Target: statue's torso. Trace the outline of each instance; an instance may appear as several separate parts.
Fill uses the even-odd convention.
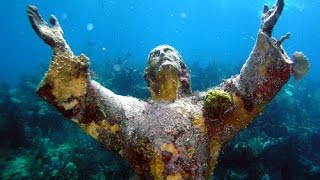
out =
[[[126,128],[127,144],[127,155],[129,160],[139,175],[145,178],[169,177],[189,179],[201,179],[208,176],[209,146],[205,121],[202,114],[202,106],[201,101],[197,101],[187,98],[185,99],[180,99],[173,103],[154,102],[147,105],[141,116],[127,122]]]

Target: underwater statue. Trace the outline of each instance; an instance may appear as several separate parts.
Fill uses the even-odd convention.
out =
[[[28,6],[28,15],[33,28],[40,38],[53,49],[52,61],[49,68],[37,90],[37,94],[46,101],[51,104],[67,118],[78,124],[82,130],[103,144],[107,149],[119,153],[124,159],[128,160],[140,179],[209,179],[212,174],[222,147],[241,130],[247,127],[272,99],[292,75],[297,79],[301,78],[309,71],[309,64],[306,57],[298,51],[290,60],[282,46],[283,41],[289,38],[289,34],[277,40],[272,37],[272,31],[284,7],[284,0],[278,0],[276,4],[270,9],[265,5],[256,43],[250,55],[241,70],[240,74],[232,77],[206,92],[192,93],[191,88],[189,70],[177,50],[168,45],[162,45],[155,48],[150,52],[144,76],[151,94],[151,100],[145,101],[132,97],[117,95],[90,78],[89,71],[89,59],[83,54],[75,56],[63,36],[63,31],[54,15],[50,17],[50,26],[43,20],[35,6]]]

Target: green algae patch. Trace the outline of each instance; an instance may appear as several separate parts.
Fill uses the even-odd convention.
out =
[[[204,117],[210,119],[218,119],[224,115],[229,109],[233,107],[234,103],[233,102],[232,96],[228,93],[222,90],[217,89],[213,89],[208,92],[205,97],[204,108]]]

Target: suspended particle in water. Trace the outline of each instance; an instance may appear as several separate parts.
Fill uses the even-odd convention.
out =
[[[64,18],[64,20],[68,18],[68,14],[65,12],[63,12],[61,16],[63,20]]]
[[[181,12],[183,13],[180,13],[180,17],[184,19],[187,18],[187,14],[185,12]]]
[[[101,48],[102,51],[106,51],[106,48],[104,47]]]
[[[87,29],[88,31],[92,31],[94,27],[94,25],[92,23],[88,23],[87,25]]]

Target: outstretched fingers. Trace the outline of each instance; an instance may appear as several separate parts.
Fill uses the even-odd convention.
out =
[[[29,5],[28,8],[28,15],[30,22],[31,23],[33,28],[38,34],[41,33],[42,33],[42,27],[46,26],[47,27],[49,28],[47,23],[44,21],[40,15],[40,14],[38,10],[35,6]]]
[[[270,10],[269,7],[266,5],[264,5],[262,20],[261,25],[261,30],[270,36],[272,35],[272,33],[273,29],[279,18],[280,17],[284,7],[284,0],[277,0],[277,2],[275,6],[273,6]]]
[[[49,25],[41,16],[38,10],[35,6],[30,5],[29,7],[28,5],[28,14],[30,22],[33,28],[40,38],[47,44],[53,48],[57,47],[59,44],[63,44],[62,30],[57,20],[54,16],[51,16],[50,20],[51,28]]]
[[[60,32],[62,35],[63,32],[61,27],[57,19],[54,15],[51,15],[50,20],[50,24],[52,25],[52,29],[53,29]]]
[[[267,4],[264,5],[263,14],[264,14],[268,12],[269,10],[269,8]]]

